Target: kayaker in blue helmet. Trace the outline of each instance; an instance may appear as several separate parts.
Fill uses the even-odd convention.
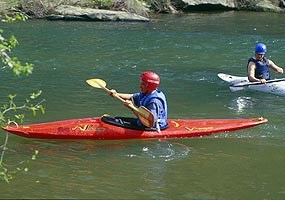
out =
[[[154,116],[155,122],[154,128],[160,129],[164,129],[168,126],[167,121],[167,103],[166,98],[162,91],[158,90],[158,87],[160,82],[160,78],[155,72],[149,71],[144,71],[140,76],[140,92],[132,94],[121,93],[117,93],[115,90],[111,90],[112,94],[116,93],[118,95],[125,100],[127,100],[127,103],[132,103],[138,107],[143,106],[150,110]],[[143,126],[139,119],[137,119],[137,125],[142,126]]]
[[[249,81],[253,82],[257,82],[266,83],[266,81],[270,79],[270,68],[276,72],[279,73],[283,73],[283,68],[282,68],[278,66],[271,60],[265,57],[265,55],[267,51],[266,45],[262,43],[258,43],[255,47],[255,57],[250,58],[248,61],[247,69],[248,71],[248,77]]]

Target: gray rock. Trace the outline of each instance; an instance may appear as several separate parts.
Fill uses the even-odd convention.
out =
[[[200,6],[204,6],[210,9],[220,8],[222,7],[226,9],[240,9],[238,5],[242,3],[235,0],[171,0],[175,2],[177,6],[183,9],[188,8],[194,8]],[[254,2],[253,0],[252,4],[253,8],[250,8],[257,11],[259,11],[280,12],[284,10],[280,7],[282,7],[284,0],[275,1],[265,0],[261,0]]]
[[[262,0],[256,4],[256,7],[257,11],[269,11],[276,12],[280,12],[283,10],[278,6],[280,5],[274,5],[271,1],[267,0]]]
[[[181,0],[184,2],[188,5],[190,6],[205,5],[219,5],[230,8],[236,8],[235,0]]]
[[[146,22],[150,21],[149,18],[144,17],[133,13],[130,13],[122,11],[115,11],[99,9],[87,8],[78,7],[74,6],[66,5],[60,5],[54,10],[53,14],[47,16],[47,19],[54,20],[75,20],[96,21],[137,21]]]

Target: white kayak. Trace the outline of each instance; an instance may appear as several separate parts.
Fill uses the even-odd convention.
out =
[[[230,90],[234,92],[242,90],[253,90],[272,94],[281,96],[285,96],[285,78],[277,79],[270,80],[265,84],[258,82],[249,82],[247,77],[235,76],[227,74],[222,73],[218,73],[218,77],[224,81],[230,84]]]

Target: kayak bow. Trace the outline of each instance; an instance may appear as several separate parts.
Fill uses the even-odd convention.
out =
[[[27,125],[13,126],[8,126],[4,128],[4,130],[22,137],[48,139],[81,139],[104,140],[127,139],[136,139],[159,138],[185,138],[198,137],[208,135],[215,133],[221,133],[243,129],[259,125],[267,122],[267,119],[263,118],[237,119],[192,119],[194,120],[186,119],[168,119],[169,127],[159,133],[154,130],[148,130],[136,128],[130,125],[132,123],[126,119],[129,118],[111,117],[95,117],[91,118],[75,119],[51,122]]]

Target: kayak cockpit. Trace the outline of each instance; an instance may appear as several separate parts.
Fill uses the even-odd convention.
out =
[[[137,125],[136,118],[124,117],[102,116],[101,119],[102,122],[116,126],[122,127],[124,128],[136,130],[149,131],[158,131],[154,128],[150,128],[143,126],[141,126]],[[167,126],[161,128],[161,130],[164,130],[168,128],[168,124]]]

